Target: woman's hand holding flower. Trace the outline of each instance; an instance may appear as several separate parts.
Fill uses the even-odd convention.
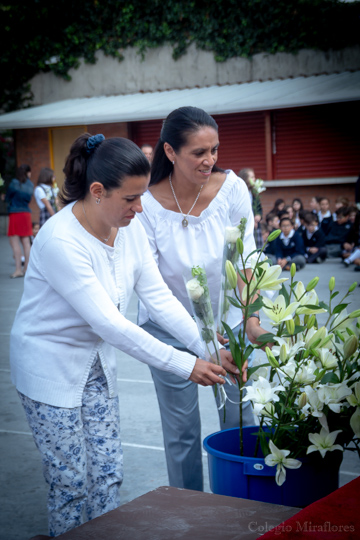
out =
[[[197,358],[195,364],[194,368],[189,378],[191,381],[203,386],[212,386],[216,384],[224,384],[225,380],[221,377],[226,377],[226,372],[224,368],[218,365],[199,358]]]
[[[224,368],[228,373],[233,381],[235,383],[234,376],[239,379],[240,375],[240,372],[235,363],[231,354],[231,352],[225,349],[221,349],[220,351],[221,363]],[[243,364],[242,373],[242,378],[243,382],[247,382],[247,371],[248,365],[247,361]]]

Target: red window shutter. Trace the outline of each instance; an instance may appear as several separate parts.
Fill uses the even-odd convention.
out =
[[[353,102],[292,109],[278,110],[274,112],[274,147],[275,153],[273,157],[275,177],[277,179],[315,178],[327,177],[358,176],[360,169],[360,132],[359,128],[360,108],[360,102]]]
[[[162,125],[162,120],[150,120],[152,121],[133,122],[131,125],[131,139],[140,147],[144,144],[150,144],[154,148],[159,138]]]
[[[220,143],[219,152],[218,165],[225,169],[231,169],[237,174],[242,168],[249,167],[254,168],[256,177],[266,179],[266,163],[265,140],[265,113],[262,111],[258,112],[240,113],[224,115],[213,115],[219,127],[219,139]]]

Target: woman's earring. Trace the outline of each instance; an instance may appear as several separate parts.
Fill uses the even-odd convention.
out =
[[[99,198],[96,199],[96,204],[100,204],[101,199]]]
[[[175,162],[176,161],[172,161],[173,167],[175,163]]]

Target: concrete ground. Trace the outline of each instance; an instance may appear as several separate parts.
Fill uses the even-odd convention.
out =
[[[47,534],[46,501],[46,488],[42,475],[40,458],[31,435],[15,389],[10,381],[9,358],[9,336],[12,324],[23,291],[23,279],[9,279],[14,267],[11,250],[6,236],[0,236],[0,358],[1,386],[0,439],[1,443],[0,482],[1,507],[0,512],[0,540],[27,540],[37,534]],[[160,486],[168,484],[160,418],[156,396],[148,367],[122,353],[119,360],[118,375],[124,457],[124,480],[121,490],[123,504]],[[354,272],[352,268],[346,268],[337,260],[330,260],[321,265],[309,265],[297,275],[305,284],[317,274],[321,280],[317,288],[320,299],[328,300],[328,282],[331,276],[336,277],[336,290],[343,294],[356,279],[360,282],[360,274]],[[199,392],[203,437],[219,429],[216,409],[211,389],[200,387]],[[340,486],[360,475],[360,461],[355,454],[346,451],[340,473]],[[134,296],[129,307],[128,316],[130,320],[136,321],[137,302]],[[352,298],[352,309],[360,308],[360,288],[357,287]],[[210,492],[207,474],[207,460],[204,452],[205,491]],[[262,325],[270,329],[269,323],[265,320]]]

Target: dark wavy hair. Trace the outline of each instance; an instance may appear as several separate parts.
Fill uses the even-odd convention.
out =
[[[156,184],[164,178],[169,176],[173,169],[173,165],[166,155],[164,149],[164,142],[169,143],[177,154],[185,144],[186,145],[188,136],[193,133],[204,127],[211,127],[218,133],[218,126],[214,119],[203,110],[195,107],[188,106],[176,109],[170,113],[163,123],[159,139],[155,147],[154,156],[151,167],[151,178],[150,185]],[[215,172],[224,171],[215,165],[212,170]]]
[[[39,174],[37,185],[43,184],[51,186],[53,182],[54,172],[52,169],[45,167],[43,168],[42,168]]]
[[[104,140],[89,151],[87,142],[91,135],[87,133],[77,138],[72,145],[63,170],[65,174],[65,181],[59,198],[64,206],[86,196],[92,183],[97,182],[101,183],[108,192],[121,186],[126,176],[147,176],[150,171],[150,163],[135,143],[125,138],[111,138]]]
[[[28,179],[28,173],[31,172],[31,168],[30,166],[26,164],[21,164],[16,170],[15,178],[19,180],[22,184],[23,183]]]

